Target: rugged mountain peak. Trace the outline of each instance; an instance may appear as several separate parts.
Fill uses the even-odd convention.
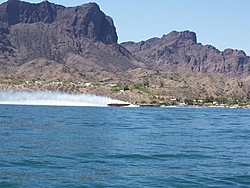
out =
[[[33,4],[26,2],[15,0],[9,0],[9,1],[1,5],[1,9],[0,18],[1,21],[6,23],[9,25],[14,25],[20,23],[37,23],[35,22],[51,23],[55,21],[57,14],[58,9],[63,7],[47,2],[49,1],[44,1],[38,4]]]
[[[94,41],[100,41],[104,43],[109,44],[117,43],[118,38],[116,32],[112,19],[104,14],[96,3],[90,3],[75,7],[66,7],[59,5],[54,4],[47,1],[42,2],[37,4],[34,4],[17,0],[8,0],[8,1],[0,5],[0,21],[5,25],[11,26],[22,23],[30,24],[35,23],[53,24],[63,26],[72,36],[79,37],[86,37]]]
[[[195,33],[190,31],[183,31],[181,32],[173,31],[166,35],[163,35],[162,40],[163,40],[168,43],[174,43],[179,44],[187,42],[193,43],[197,43],[197,38]]]
[[[242,50],[237,50],[229,49],[230,48],[226,49],[221,53],[225,56],[235,55],[238,56],[246,56],[246,53]]]
[[[67,24],[66,27],[68,27],[71,32],[73,32],[76,37],[80,36],[84,36],[95,41],[99,41],[103,42],[107,44],[117,43],[118,38],[116,33],[116,29],[114,26],[113,19],[108,16],[107,16],[100,10],[99,6],[95,3],[87,3],[89,4],[84,4],[80,6],[68,8],[59,15],[57,17],[58,22],[59,22],[63,25]]]

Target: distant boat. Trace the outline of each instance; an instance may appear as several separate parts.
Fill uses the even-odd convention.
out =
[[[114,107],[121,107],[128,106],[131,104],[127,103],[111,103],[107,104],[107,106]]]
[[[217,105],[219,104],[212,106],[208,106],[210,107],[219,108],[223,108],[227,106],[224,104]]]
[[[178,106],[174,105],[170,105],[168,106],[164,106],[162,107],[169,108],[174,108]]]
[[[154,104],[141,104],[138,106],[143,107],[159,107],[154,105]]]

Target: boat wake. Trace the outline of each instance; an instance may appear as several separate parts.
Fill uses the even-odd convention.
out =
[[[108,103],[123,103],[125,102],[121,101],[105,97],[97,96],[89,94],[73,94],[65,93],[58,91],[31,91],[11,90],[0,90],[0,104],[7,104],[28,105],[42,105],[63,106],[107,106]]]

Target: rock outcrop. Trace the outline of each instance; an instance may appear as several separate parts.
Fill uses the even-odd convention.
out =
[[[63,6],[54,4],[47,1],[44,1],[38,4],[33,4],[16,0],[10,0],[0,6],[0,21],[4,23],[9,26],[20,24],[28,24],[39,23],[50,24],[54,23],[60,25],[64,27],[65,31],[76,37],[86,37],[94,41],[100,41],[106,44],[116,43],[117,39],[116,30],[113,23],[113,20],[102,12],[97,4],[93,3],[85,4],[81,6],[67,8]]]
[[[210,73],[221,73],[226,75],[237,76],[245,76],[249,75],[250,71],[250,57],[246,55],[242,50],[236,50],[228,49],[221,51],[210,45],[203,45],[197,42],[197,38],[194,32],[187,31],[179,32],[174,31],[165,36],[164,34],[162,38],[152,38],[146,41],[142,41],[137,43],[132,42],[128,42],[122,43],[123,46],[139,58],[148,62],[149,62],[152,68],[160,70],[169,70],[181,72],[185,72],[189,71],[193,72]]]

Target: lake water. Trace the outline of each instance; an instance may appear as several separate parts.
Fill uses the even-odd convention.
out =
[[[0,105],[0,187],[101,187],[198,187],[250,187],[250,109],[206,108],[134,108],[90,107],[14,105]]]

